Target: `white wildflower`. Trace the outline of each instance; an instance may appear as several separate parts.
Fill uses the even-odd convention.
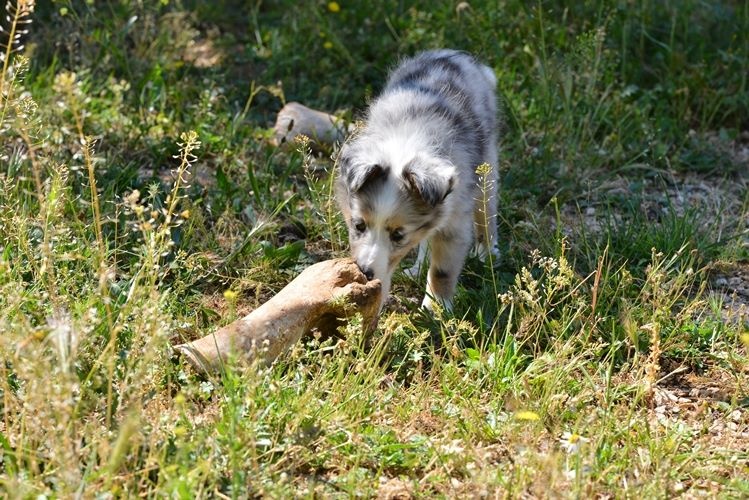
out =
[[[214,388],[213,384],[209,381],[202,381],[199,387],[200,392],[207,396],[208,396],[213,392]]]
[[[564,432],[560,440],[560,446],[566,453],[570,454],[577,453],[580,449],[583,444],[591,441],[587,438],[575,433]]]

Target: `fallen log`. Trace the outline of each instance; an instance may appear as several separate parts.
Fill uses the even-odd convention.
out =
[[[369,331],[375,327],[381,303],[381,284],[379,280],[369,281],[351,259],[335,259],[321,262],[307,268],[277,294],[248,315],[198,340],[175,346],[175,350],[183,355],[197,369],[205,373],[217,371],[231,353],[249,363],[258,360],[265,363],[270,363],[305,335],[316,330],[324,334],[335,333],[338,327],[358,312],[362,314],[364,328]]]
[[[289,102],[278,112],[274,128],[273,144],[277,146],[290,141],[300,135],[306,136],[315,143],[321,146],[330,146],[336,143],[342,142],[349,130],[343,119],[327,113],[309,108],[297,102]]]

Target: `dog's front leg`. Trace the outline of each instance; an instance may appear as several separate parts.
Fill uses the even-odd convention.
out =
[[[472,243],[472,229],[471,224],[463,224],[462,226],[454,227],[436,232],[430,239],[431,260],[428,274],[426,294],[422,303],[422,307],[433,311],[435,301],[440,303],[448,311],[452,311],[452,299],[455,292],[457,281]]]

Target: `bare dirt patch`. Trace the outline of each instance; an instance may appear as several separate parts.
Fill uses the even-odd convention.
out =
[[[648,412],[651,424],[676,432],[685,449],[702,450],[699,468],[702,472],[702,477],[696,476],[673,486],[687,498],[713,494],[721,490],[721,482],[742,476],[749,465],[749,412],[746,386],[742,386],[741,380],[725,371],[714,370],[705,375],[688,374],[671,384],[656,388],[653,408]],[[749,367],[744,366],[745,373]]]
[[[722,263],[718,265],[712,275],[711,284],[713,288],[712,295],[721,303],[723,319],[727,322],[743,324],[745,328],[749,328],[749,260],[733,263]]]

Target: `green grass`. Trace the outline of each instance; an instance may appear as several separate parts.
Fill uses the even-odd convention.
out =
[[[747,297],[747,143],[749,136],[749,3],[744,0],[605,2],[444,2],[359,0],[333,7],[327,2],[51,2],[26,15],[28,33],[12,43],[1,37],[0,152],[0,495],[16,498],[90,496],[97,494],[191,497],[594,497],[740,497],[749,495],[749,371],[746,309]],[[230,363],[219,377],[200,378],[169,346],[207,334],[259,306],[311,263],[346,253],[346,232],[331,197],[332,161],[292,147],[276,148],[269,141],[274,115],[291,100],[355,119],[400,56],[434,47],[453,47],[473,52],[496,70],[504,111],[499,219],[503,257],[494,270],[472,259],[461,277],[454,313],[429,316],[418,309],[424,284],[397,273],[392,297],[368,346],[354,322],[340,340],[306,339],[267,369]],[[12,0],[10,20],[22,2]]]

